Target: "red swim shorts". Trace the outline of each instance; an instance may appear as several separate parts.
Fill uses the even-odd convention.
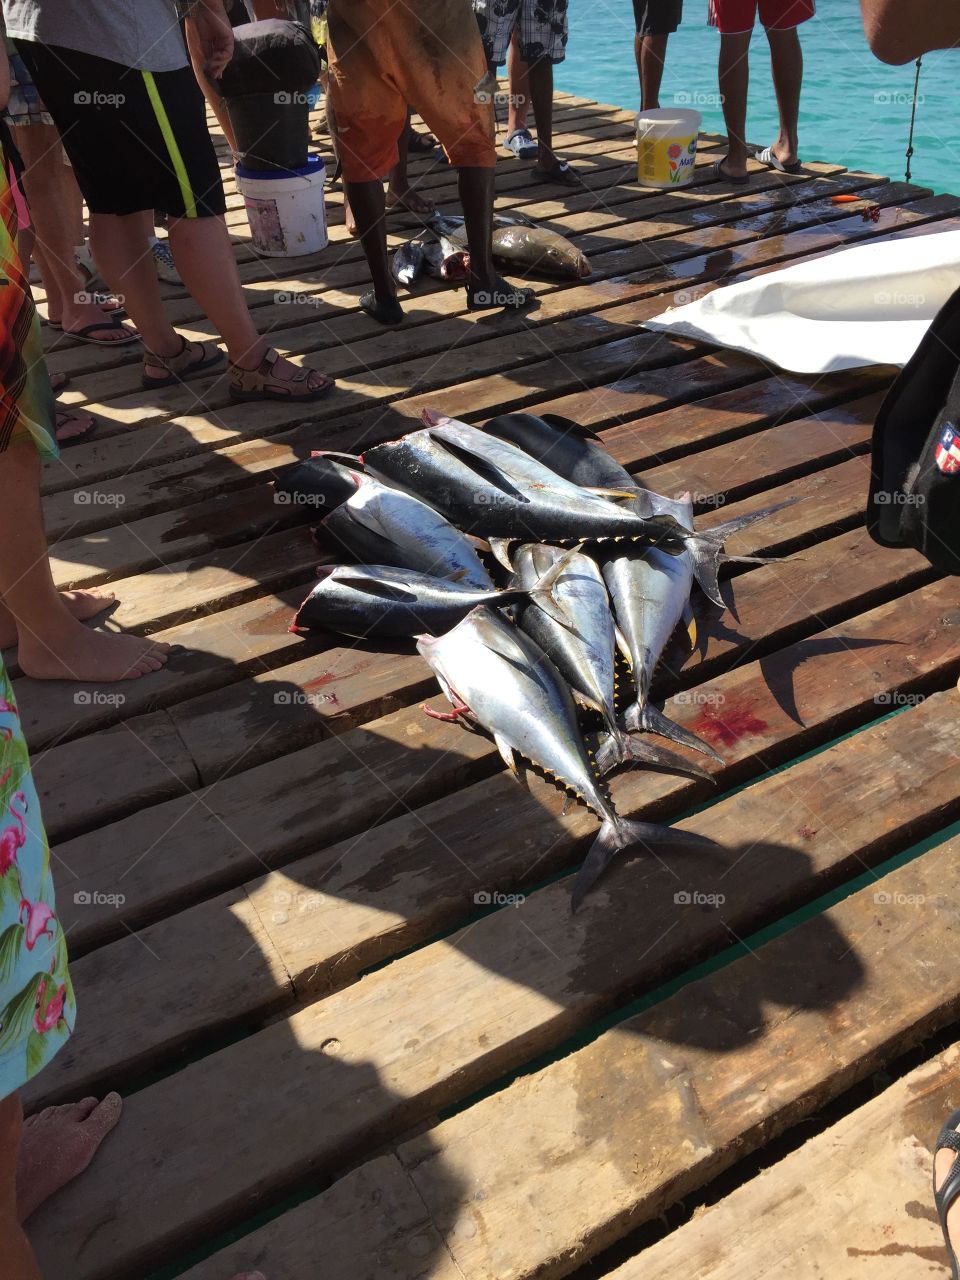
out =
[[[712,0],[711,6],[716,25],[721,34],[738,34],[752,31],[759,13],[760,23],[768,30],[786,30],[794,28],[813,17],[815,12],[815,0]]]

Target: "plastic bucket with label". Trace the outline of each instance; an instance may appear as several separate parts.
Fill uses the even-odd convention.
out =
[[[698,135],[702,118],[700,112],[687,108],[649,110],[637,114],[636,123],[638,156],[637,161],[637,180],[641,185],[666,189],[687,185],[693,178]]]
[[[322,157],[310,156],[305,167],[292,170],[250,170],[241,165],[236,168],[237,186],[244,199],[254,249],[263,256],[290,257],[311,254],[323,249],[328,243],[324,198],[325,166]]]

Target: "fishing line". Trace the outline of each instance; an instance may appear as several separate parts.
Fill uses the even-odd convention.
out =
[[[911,114],[908,144],[906,152],[906,171],[905,176],[907,182],[911,181],[912,175],[911,161],[914,154],[914,135],[918,98],[918,91],[922,62],[922,55],[916,59],[916,71],[911,104]]]

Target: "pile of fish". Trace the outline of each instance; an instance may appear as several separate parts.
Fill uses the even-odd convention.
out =
[[[494,213],[492,239],[494,260],[499,267],[513,273],[534,273],[562,279],[578,279],[591,275],[591,269],[586,255],[559,233],[538,226],[521,213]],[[426,220],[424,231],[396,249],[392,261],[392,273],[397,282],[410,291],[424,273],[451,282],[462,282],[470,276],[470,264],[464,218],[436,213]]]
[[[781,508],[775,507],[702,531],[694,530],[691,500],[667,498],[645,489],[607,453],[590,431],[562,418],[515,413],[494,418],[483,429],[425,410],[422,429],[367,450],[361,458],[322,452],[284,472],[275,483],[290,499],[326,509],[318,535],[336,545],[353,562],[323,569],[291,629],[370,637],[411,637],[433,670],[452,710],[427,714],[466,721],[489,732],[509,769],[518,774],[518,759],[537,767],[586,804],[603,824],[574,883],[574,909],[617,853],[632,849],[667,850],[709,843],[673,828],[625,819],[618,814],[602,779],[616,767],[646,765],[709,778],[704,769],[650,738],[663,738],[721,760],[708,744],[668,718],[649,701],[653,673],[674,633],[683,626],[696,644],[691,594],[695,580],[720,605],[717,569],[722,560],[757,559],[727,556],[723,546],[728,536]],[[618,666],[628,668],[632,694],[624,707],[618,695]]]

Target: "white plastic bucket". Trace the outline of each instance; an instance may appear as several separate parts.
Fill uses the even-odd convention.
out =
[[[263,256],[291,257],[312,254],[326,247],[328,243],[324,198],[325,164],[320,156],[310,156],[306,168],[296,170],[253,171],[238,165],[236,171],[238,189],[243,196],[254,249]]]
[[[638,113],[636,123],[638,155],[637,164],[637,180],[642,185],[666,189],[687,185],[693,178],[698,135],[702,118],[699,112],[686,108],[656,109]]]

